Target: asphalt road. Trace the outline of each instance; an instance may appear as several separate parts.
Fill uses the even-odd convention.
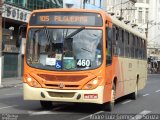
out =
[[[146,87],[143,90],[139,91],[138,98],[137,100],[130,100],[127,96],[122,98],[118,99],[116,103],[115,108],[112,112],[108,112],[102,111],[98,105],[90,104],[84,104],[62,103],[54,103],[53,109],[51,110],[43,110],[40,105],[38,101],[24,101],[23,98],[22,94],[23,89],[21,85],[10,88],[8,88],[0,89],[0,119],[7,120],[7,118],[18,120],[32,120],[30,119],[39,120],[83,120],[108,119],[112,120],[116,119],[123,120],[133,120],[137,117],[137,120],[143,119],[156,120],[154,119],[160,120],[160,116],[156,115],[160,113],[160,81],[160,75],[149,75]],[[141,116],[139,115],[143,115],[143,117]]]

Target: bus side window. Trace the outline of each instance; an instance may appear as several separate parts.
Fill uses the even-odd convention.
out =
[[[106,45],[107,48],[106,49],[106,65],[108,65],[112,64],[112,40],[113,34],[112,33],[112,29],[108,27],[106,30],[107,34],[106,32],[107,36]]]
[[[146,46],[146,41],[144,39],[144,59],[147,59],[147,55]]]
[[[135,40],[136,36],[134,34],[133,36],[133,42],[132,40],[133,46],[132,45],[133,51],[133,59],[136,57],[135,52],[135,46],[136,48]]]
[[[113,26],[112,33],[113,47],[113,55],[116,56],[118,55],[118,45],[119,33],[118,34],[119,31],[118,26],[117,28],[114,24]]]
[[[131,32],[129,38],[130,36],[130,57],[133,58],[134,58],[134,36]]]
[[[135,58],[138,59],[138,38],[139,37],[135,36]]]
[[[124,37],[125,36],[124,40],[125,44],[125,57],[127,57],[128,58],[130,54],[129,45],[129,32],[127,31],[125,31],[124,35],[125,33]]]
[[[137,49],[138,55],[138,59],[140,59],[141,54],[140,49],[141,45],[141,41],[139,37],[138,36],[137,43]]]
[[[124,55],[124,43],[123,32],[124,32],[122,28],[119,28],[119,40],[118,44],[119,48],[119,56],[123,57]]]

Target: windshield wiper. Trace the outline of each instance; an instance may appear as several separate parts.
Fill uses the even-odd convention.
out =
[[[36,32],[34,33],[43,31],[46,38],[47,38],[48,42],[51,42],[49,33],[48,32],[48,28],[45,26],[43,26],[42,30],[41,28],[35,31]]]
[[[80,32],[86,28],[84,27],[80,27],[82,28],[78,28],[78,29],[67,36],[66,35],[65,39],[73,38],[72,37]]]
[[[82,50],[92,53],[92,52],[84,48],[81,48]]]

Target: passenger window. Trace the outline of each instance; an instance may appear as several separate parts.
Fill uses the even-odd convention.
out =
[[[106,30],[107,34],[106,32],[107,36],[106,45],[107,48],[106,49],[106,64],[108,65],[112,64],[112,39],[113,35],[112,37],[113,33],[112,35],[112,29],[111,28],[107,28]]]
[[[113,52],[114,56],[117,56],[118,54],[118,48],[119,34],[119,28],[115,26],[113,26],[113,32],[112,36],[113,40]]]

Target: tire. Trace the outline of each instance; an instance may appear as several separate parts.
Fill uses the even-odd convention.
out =
[[[53,108],[53,106],[52,101],[40,101],[41,107],[44,109],[48,110]]]
[[[130,99],[135,100],[137,99],[138,93],[138,83],[137,83],[135,88],[135,92],[134,92],[130,94]]]
[[[114,83],[112,87],[111,99],[112,99],[110,102],[104,103],[102,109],[103,107],[103,110],[111,112],[114,108],[115,104],[116,91],[116,87]]]

